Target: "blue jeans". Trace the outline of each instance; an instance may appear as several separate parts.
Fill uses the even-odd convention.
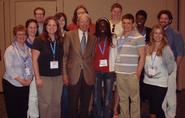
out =
[[[69,111],[68,112],[69,106],[68,101],[69,103],[68,98],[69,100],[68,93],[68,86],[64,85],[63,88],[63,90],[61,100],[61,118],[68,118],[68,113]]]
[[[94,118],[111,118],[112,112],[111,113],[112,103],[112,92],[113,84],[115,76],[115,73],[111,72],[106,73],[104,72],[96,72],[96,81],[94,95]],[[102,82],[103,84],[105,86],[102,86]]]

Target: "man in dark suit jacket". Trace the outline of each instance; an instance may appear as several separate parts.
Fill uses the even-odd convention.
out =
[[[80,114],[80,118],[87,118],[88,113],[88,109],[92,91],[93,87],[95,83],[95,77],[93,65],[94,53],[95,42],[96,38],[88,32],[88,30],[90,22],[90,18],[88,14],[83,14],[81,15],[80,15],[77,22],[78,26],[78,29],[67,33],[66,34],[64,42],[64,47],[63,68],[63,78],[64,84],[68,85],[69,87],[69,109],[70,113],[69,114],[69,118],[76,118],[77,115],[78,103],[80,99],[80,108],[79,110]],[[81,46],[85,36],[85,49]]]

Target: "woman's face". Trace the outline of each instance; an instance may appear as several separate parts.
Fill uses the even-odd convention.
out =
[[[65,25],[65,20],[63,16],[61,17],[60,18],[58,21],[60,25],[60,28],[63,29]]]
[[[162,29],[157,28],[159,29],[155,29],[154,31],[153,38],[155,42],[161,42],[163,39],[163,34],[161,30]]]
[[[106,34],[107,33],[107,29],[108,29],[105,21],[100,21],[99,26],[100,31],[101,33],[105,33]]]
[[[24,43],[26,39],[26,32],[24,31],[17,31],[15,37],[15,39],[18,43],[23,44],[24,44]]]
[[[81,14],[85,14],[86,12],[84,8],[79,8],[77,11],[77,16],[78,18]]]
[[[47,26],[46,24],[46,29],[49,35],[52,35],[56,33],[57,29],[57,25],[55,21],[56,20],[50,19],[48,22]]]
[[[29,36],[35,36],[37,32],[37,24],[35,22],[31,22],[31,24],[30,22],[27,28],[28,37]]]

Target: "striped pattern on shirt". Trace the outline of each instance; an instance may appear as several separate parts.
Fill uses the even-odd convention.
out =
[[[131,32],[130,33],[127,37],[122,36],[118,41],[118,53],[116,58],[115,69],[116,73],[125,74],[134,74],[136,71],[136,69],[138,65],[139,52],[138,51],[139,48],[145,46],[145,41],[144,37],[140,34],[139,33],[139,32],[135,30]]]

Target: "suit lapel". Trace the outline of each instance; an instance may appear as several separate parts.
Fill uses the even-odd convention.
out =
[[[75,38],[74,43],[75,41],[75,46],[78,52],[81,54],[81,46],[79,36],[78,30],[76,30],[74,36],[74,40]]]
[[[86,51],[89,49],[91,42],[91,38],[88,32],[88,37],[87,44],[86,45],[84,54],[89,51]]]
[[[85,48],[84,54],[82,55],[82,53],[81,53],[81,43],[80,44],[79,33],[77,29],[75,32],[74,32],[75,34],[74,34],[74,37],[77,37],[73,39],[78,39],[74,41],[75,42],[75,45],[78,52],[79,52],[80,55],[82,55],[82,56],[85,55],[88,51],[91,44],[92,37],[89,35],[89,33],[88,33],[88,37],[87,36],[88,40],[87,40],[87,43]]]

